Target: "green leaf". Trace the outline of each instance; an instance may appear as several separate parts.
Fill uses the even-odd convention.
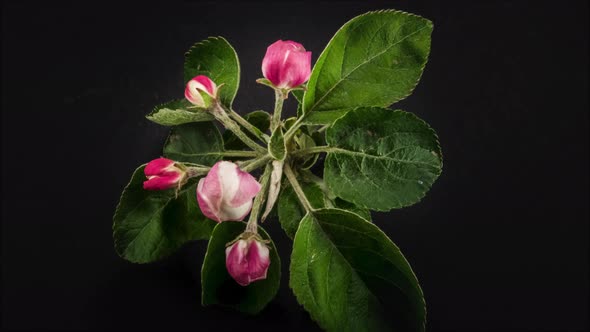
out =
[[[292,90],[291,93],[294,97],[297,100],[298,104],[302,103],[304,94],[304,90],[303,89],[300,89],[296,90]]]
[[[379,228],[350,212],[334,209],[323,209],[307,215],[302,220],[294,240],[290,269],[290,285],[298,300],[324,330],[331,331],[424,331],[426,310],[422,291],[410,266],[398,248]]]
[[[339,118],[346,114],[346,113],[351,110],[347,109],[331,111],[314,112],[306,115],[303,121],[303,124],[310,125],[330,125]]]
[[[284,182],[279,198],[277,206],[279,221],[283,229],[288,236],[293,239],[302,218],[305,216],[306,212],[299,200],[292,187],[288,182]],[[338,198],[333,201],[325,194],[320,185],[316,183],[300,181],[300,185],[312,207],[316,209],[332,207],[352,212],[369,221],[371,220],[370,211]]]
[[[208,239],[216,223],[204,217],[198,206],[196,196],[196,184],[194,180],[189,181],[180,192],[176,199],[174,189],[163,191],[149,191],[143,189],[143,183],[146,179],[144,172],[145,164],[134,171],[130,182],[123,191],[113,219],[113,234],[116,252],[123,258],[136,263],[146,263],[158,260],[171,254],[188,241],[202,239]]]
[[[225,265],[226,259],[225,253],[226,245],[240,235],[245,229],[245,223],[239,222],[222,222],[215,227],[209,243],[201,272],[202,292],[202,305],[208,305],[217,304],[234,308],[242,312],[253,314],[260,312],[275,296],[278,290],[280,282],[280,259],[273,242],[268,243],[270,251],[270,265],[267,272],[267,279],[256,281],[247,286],[239,286],[228,273]],[[268,234],[259,226],[259,235],[266,240],[271,240]]]
[[[224,37],[210,37],[194,45],[193,45],[185,55],[184,72],[184,82],[186,83],[194,77],[200,75],[206,75],[215,82],[218,86],[223,85],[219,90],[219,98],[222,104],[230,109],[239,87],[240,75],[240,67],[238,58],[234,49]]]
[[[327,130],[326,139],[330,147],[324,165],[324,178],[328,187],[335,195],[355,204],[374,210],[385,211],[414,204],[423,197],[441,173],[442,165],[442,155],[436,134],[426,123],[411,113],[379,108],[360,108],[348,113],[337,121]]]
[[[204,110],[200,109],[190,109],[193,105],[189,103],[186,99],[180,99],[156,106],[152,112],[146,116],[147,119],[158,124],[166,126],[173,126],[193,122],[210,121],[214,119],[212,115]]]
[[[278,128],[272,133],[268,146],[269,155],[276,160],[282,161],[286,158],[287,150],[285,143],[283,134],[282,129]]]
[[[300,221],[306,213],[291,185],[284,181],[283,185],[283,189],[281,190],[277,206],[277,210],[281,226],[285,232],[290,238],[294,238],[296,232]],[[309,183],[301,181],[299,182],[308,200],[313,208],[322,208],[326,206],[324,194],[320,186],[314,183]]]
[[[250,123],[262,133],[266,132],[270,127],[270,114],[264,111],[258,110],[244,115],[244,119]],[[223,134],[223,138],[226,150],[242,150],[248,148],[232,131],[226,130]],[[253,140],[257,140],[257,137],[256,137],[246,130],[243,131]]]
[[[177,161],[206,165],[210,166],[221,159],[223,150],[223,141],[218,130],[212,122],[202,122],[198,123],[189,123],[173,127],[166,141],[163,152],[165,157]]]
[[[306,134],[302,133],[301,135],[295,136],[295,140],[300,149],[304,149],[311,148],[316,146],[315,140],[310,136]],[[306,154],[301,157],[301,169],[308,169],[312,167],[317,161],[319,157],[319,154]]]
[[[335,198],[334,203],[334,207],[342,210],[346,210],[350,212],[354,213],[358,215],[362,218],[368,221],[372,221],[370,210],[358,206],[353,203],[344,200],[340,198]]]
[[[430,37],[433,27],[432,22],[419,16],[399,11],[386,10],[366,13],[347,22],[334,36],[320,56],[314,67],[304,96],[303,109],[304,113],[350,109],[362,106],[378,106],[385,107],[408,96],[420,79],[430,51]]]

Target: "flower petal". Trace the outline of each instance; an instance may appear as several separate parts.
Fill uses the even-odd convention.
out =
[[[223,198],[223,188],[219,180],[220,161],[212,167],[207,176],[199,180],[197,188],[197,199],[202,212],[209,218],[219,222],[224,220],[219,219],[219,214]]]
[[[261,189],[261,185],[252,175],[247,172],[245,172],[236,167],[236,173],[238,180],[239,185],[237,190],[231,199],[232,200],[228,203],[232,206],[240,206],[247,202],[252,200],[258,193]]]
[[[268,47],[267,51],[262,63],[262,69],[263,75],[277,87],[282,88],[292,88],[301,84],[308,80],[311,73],[311,52],[306,52],[304,47],[300,44],[293,41],[285,41],[279,40]]]
[[[250,282],[249,277],[246,272],[247,270],[248,262],[245,258],[248,249],[247,246],[248,246],[247,241],[243,240],[239,240],[226,249],[226,268],[228,272],[236,282],[242,286],[247,286]]]
[[[161,175],[165,170],[171,166],[173,166],[175,162],[172,160],[165,158],[160,157],[162,158],[155,159],[149,162],[146,166],[144,170],[144,173],[147,177],[157,175]]]
[[[220,210],[219,214],[219,218],[223,221],[241,221],[247,216],[251,209],[253,204],[252,199],[240,206],[230,206],[226,204],[223,204]]]
[[[198,89],[198,87],[201,84],[193,80],[190,80],[187,84],[185,90],[185,98],[190,102],[195,105],[199,107],[206,107],[205,102]]]
[[[150,176],[147,181],[144,181],[143,188],[147,190],[162,190],[172,188],[177,185],[178,182],[182,176],[182,174],[172,174],[174,175],[160,176]]]
[[[269,251],[267,246],[255,240],[253,240],[250,245],[248,250],[246,259],[248,262],[247,273],[251,282],[267,278],[267,271],[270,264]]]
[[[205,92],[214,98],[216,97],[217,89],[217,85],[208,77],[204,75],[200,75],[195,77],[190,81],[195,81],[194,87]]]
[[[197,186],[197,201],[200,209],[203,214],[208,218],[215,221],[219,222],[223,221],[218,217],[219,210],[207,195],[204,194],[203,186],[206,180],[205,178],[201,178]]]

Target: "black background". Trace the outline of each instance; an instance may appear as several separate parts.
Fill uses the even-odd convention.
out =
[[[282,286],[277,298],[259,316],[251,317],[223,309],[200,307],[199,272],[206,243],[191,243],[164,262],[134,266],[115,255],[111,236],[112,215],[120,193],[136,166],[159,156],[167,131],[143,118],[155,104],[181,97],[183,53],[196,41],[222,34],[235,46],[242,64],[241,88],[234,106],[242,113],[256,109],[272,110],[273,92],[253,82],[261,76],[260,65],[266,46],[278,39],[294,39],[313,52],[314,61],[335,31],[350,18],[373,9],[397,8],[430,18],[435,24],[430,60],[419,85],[410,97],[396,105],[425,119],[439,133],[445,158],[444,172],[423,201],[409,208],[374,215],[375,221],[402,249],[422,283],[428,306],[430,331],[588,330],[588,4],[584,1],[361,2],[267,3],[172,2],[158,5],[140,2],[124,6],[96,1],[83,4],[44,2],[9,2],[2,6],[2,327],[6,329],[97,330],[121,329],[226,330],[310,331],[318,328],[297,304],[288,287],[287,268],[291,243],[273,219],[265,226],[278,244],[284,264]]]

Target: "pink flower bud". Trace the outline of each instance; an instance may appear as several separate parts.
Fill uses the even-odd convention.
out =
[[[218,222],[233,220],[234,221],[242,221],[250,211],[252,206],[252,200],[261,189],[261,185],[256,180],[253,176],[246,172],[240,170],[236,164],[226,161],[220,161],[213,166],[207,175],[199,181],[197,188],[197,198],[199,206],[204,215],[209,218]]]
[[[311,72],[311,52],[306,52],[304,47],[300,44],[292,41],[285,41],[279,40],[267,48],[267,51],[262,63],[262,70],[264,77],[270,81],[276,88],[288,89],[296,87],[304,83],[309,79]]]
[[[241,239],[237,241],[230,246],[226,248],[226,267],[229,274],[233,277],[236,282],[242,286],[247,286],[252,282],[266,278],[268,268],[270,264],[269,249],[266,245],[256,240],[254,236],[246,240]]]
[[[190,80],[186,85],[185,92],[185,96],[188,101],[197,106],[205,108],[209,106],[210,102],[208,100],[217,98],[217,85],[208,77],[203,75],[199,75]]]
[[[143,188],[147,190],[163,190],[175,187],[184,179],[186,172],[175,166],[175,162],[172,160],[164,158],[159,158],[149,162],[145,167],[144,172],[148,180],[143,183]]]

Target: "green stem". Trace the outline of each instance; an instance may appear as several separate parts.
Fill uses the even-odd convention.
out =
[[[301,126],[305,116],[305,114],[304,114],[296,120],[296,121],[287,131],[284,135],[284,138],[285,142],[288,142],[299,128]]]
[[[313,154],[325,152],[330,152],[334,150],[334,148],[329,146],[314,146],[316,147],[311,147],[294,151],[292,154],[294,156],[298,156],[308,154]]]
[[[336,197],[331,193],[326,184],[324,180],[320,177],[312,173],[311,171],[307,170],[303,170],[302,169],[301,174],[302,177],[305,181],[314,183],[320,187],[324,194],[330,201],[335,199]]]
[[[313,212],[314,210],[307,198],[296,177],[292,170],[290,164],[286,163],[283,170],[299,200],[307,212]]]
[[[250,172],[269,162],[272,158],[270,155],[266,154],[266,155],[247,161],[246,161],[241,164],[240,165],[240,169],[241,169],[246,172]]]
[[[202,176],[203,175],[208,173],[210,169],[210,167],[194,167],[191,166],[187,167],[186,171],[189,178]]]
[[[233,110],[229,110],[229,113],[230,117],[247,130],[258,138],[262,140],[263,142],[268,143],[270,137],[266,134],[262,132],[241,116],[236,112]]]
[[[223,124],[225,128],[231,131],[241,140],[247,145],[255,151],[262,153],[266,153],[266,149],[261,146],[255,142],[243,132],[238,124],[230,118],[224,109],[217,103],[216,103],[211,111],[215,118]]]
[[[226,157],[256,157],[260,156],[260,153],[253,151],[232,150],[227,150],[225,151],[219,153],[219,154]]]
[[[270,164],[267,164],[263,174],[260,179],[261,189],[257,196],[255,197],[246,228],[246,232],[257,234],[257,223],[259,214],[262,206],[264,202],[269,182],[271,172],[272,168]]]
[[[280,124],[281,118],[281,114],[285,97],[285,95],[281,89],[275,89],[275,107],[272,119],[271,120],[271,131],[274,132]]]

